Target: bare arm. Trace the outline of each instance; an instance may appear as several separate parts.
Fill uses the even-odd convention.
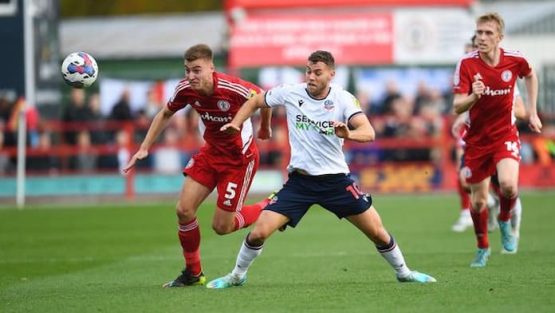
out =
[[[271,125],[272,109],[268,107],[262,107],[260,113],[261,120],[260,123],[260,128],[258,132],[258,138],[263,139],[267,139],[271,138],[272,134]]]
[[[268,108],[264,101],[264,93],[260,93],[251,98],[244,103],[231,122],[224,125],[220,128],[221,131],[229,133],[236,133],[240,131],[240,128],[244,121],[251,117],[256,110],[260,108]],[[263,116],[262,123],[265,123]]]
[[[533,69],[525,78],[526,87],[527,91],[528,99],[527,97],[528,102],[529,118],[529,125],[530,129],[537,133],[541,133],[542,124],[538,116],[537,111],[537,106],[538,84],[538,80],[536,74]]]
[[[456,117],[451,128],[451,132],[454,137],[457,138],[459,135],[461,127],[465,124],[467,118],[467,114],[460,114],[456,116]]]
[[[367,142],[375,140],[375,132],[368,119],[364,113],[360,113],[355,115],[350,119],[349,124],[353,127],[352,131],[344,122],[334,122],[334,128],[335,132],[338,137],[355,141],[360,142]]]
[[[149,150],[161,132],[167,125],[169,121],[175,112],[171,111],[165,105],[156,115],[153,120],[143,141],[139,149],[132,157],[127,164],[123,169],[123,173],[128,173],[134,166],[137,160],[140,160],[146,158]]]
[[[479,73],[474,76],[474,80],[472,84],[472,92],[470,95],[460,94],[455,94],[454,96],[453,107],[456,114],[460,114],[469,110],[479,99],[485,90],[485,84],[481,81],[482,77]]]
[[[522,98],[519,94],[517,97],[516,95],[513,104],[514,114],[517,119],[522,120],[528,120],[529,118],[528,112],[527,112]]]

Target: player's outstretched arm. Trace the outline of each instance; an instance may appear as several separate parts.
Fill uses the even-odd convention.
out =
[[[526,87],[527,91],[528,98],[529,120],[529,126],[531,130],[535,132],[540,133],[542,128],[542,124],[537,113],[537,106],[538,84],[538,80],[536,74],[533,69],[525,78]]]
[[[131,158],[127,164],[123,169],[123,173],[127,173],[133,168],[137,161],[146,158],[149,150],[162,130],[167,126],[169,120],[173,116],[174,112],[168,109],[165,105],[157,114],[154,118],[142,143],[139,149]]]
[[[268,108],[264,102],[264,94],[260,93],[246,101],[241,107],[231,122],[224,125],[219,130],[230,134],[239,132],[244,121],[251,117],[255,111],[259,108]]]
[[[368,119],[364,113],[360,113],[355,115],[349,120],[349,124],[352,126],[352,130],[349,129],[348,125],[342,122],[334,122],[334,129],[335,133],[338,137],[355,141],[360,142],[367,142],[375,140],[375,132]]]
[[[268,107],[263,107],[262,109],[261,107],[260,115],[261,119],[260,128],[258,132],[258,138],[261,139],[270,139],[272,135],[271,122],[272,113],[272,109]]]

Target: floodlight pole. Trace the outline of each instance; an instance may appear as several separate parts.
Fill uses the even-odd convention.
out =
[[[18,124],[17,162],[16,204],[19,209],[23,209],[25,202],[25,171],[26,149],[26,138],[27,134],[26,115],[27,105],[35,105],[35,90],[34,51],[33,6],[33,0],[22,0],[23,8],[24,47],[25,79],[25,99],[19,111]]]

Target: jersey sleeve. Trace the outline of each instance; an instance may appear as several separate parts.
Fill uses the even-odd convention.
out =
[[[518,76],[521,78],[525,77],[525,76],[529,75],[532,70],[532,69],[526,58],[522,57],[520,60],[519,72]]]
[[[471,76],[468,69],[466,62],[464,62],[461,59],[457,64],[454,74],[453,79],[453,94],[469,94],[471,87]]]
[[[345,122],[349,122],[352,116],[353,116],[359,113],[362,113],[362,111],[359,100],[357,98],[347,91],[342,90],[341,99],[345,104],[344,112],[343,116]]]
[[[250,82],[244,80],[240,80],[240,82],[241,86],[247,89],[248,91],[245,95],[241,94],[237,94],[239,98],[238,101],[240,101],[240,103],[244,103],[245,102],[249,99],[262,92],[263,92],[262,88]]]
[[[166,105],[169,110],[173,112],[175,112],[187,106],[187,96],[185,90],[188,85],[188,82],[184,80],[181,80],[175,88],[174,92],[172,96],[168,101]]]
[[[280,85],[273,88],[272,88],[266,92],[264,98],[265,98],[265,102],[269,107],[273,107],[286,104],[285,103],[285,97],[288,93],[289,86],[287,85]]]

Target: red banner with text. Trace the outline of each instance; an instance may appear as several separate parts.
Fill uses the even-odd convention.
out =
[[[475,0],[370,0],[305,0],[301,1],[295,0],[226,0],[226,7],[240,7],[248,9],[282,8],[306,7],[309,8],[338,6],[342,7],[357,6],[373,7],[380,6],[455,6],[468,7],[477,1]]]
[[[315,50],[322,49],[332,52],[336,58],[336,62],[342,65],[371,64],[390,64],[393,59],[393,18],[391,13],[338,14],[334,13],[314,15],[314,14],[300,14],[291,15],[271,14],[256,14],[250,15],[233,27],[230,44],[230,66],[235,68],[240,67],[251,67],[275,65],[293,65],[300,66],[305,65],[308,55]]]

